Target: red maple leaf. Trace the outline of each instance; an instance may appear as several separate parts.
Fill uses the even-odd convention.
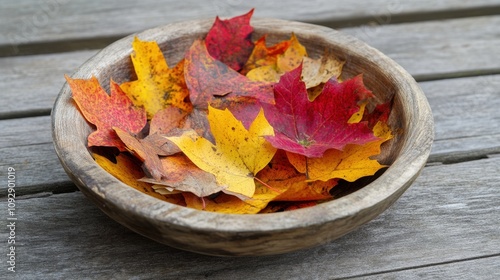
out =
[[[226,20],[221,20],[218,16],[206,37],[206,45],[210,54],[215,58],[223,62],[236,71],[239,71],[248,59],[252,51],[254,45],[251,39],[253,28],[250,24],[250,19],[253,13],[253,9],[246,14]]]
[[[374,96],[364,85],[360,75],[339,84],[335,79],[330,79],[324,86],[321,94],[312,102],[308,100],[305,84],[300,78],[302,65],[280,77],[279,83],[274,86],[275,104],[262,104],[267,119],[274,129],[276,136],[265,136],[274,147],[311,157],[321,157],[327,149],[335,149],[342,150],[346,144],[363,144],[377,139],[366,122],[354,123],[349,123],[350,116],[359,111],[358,101]]]

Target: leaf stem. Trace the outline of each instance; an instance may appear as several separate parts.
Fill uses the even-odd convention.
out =
[[[272,187],[266,183],[264,182],[260,179],[256,177],[254,177],[255,180],[267,187],[271,190],[277,193],[281,193],[281,191],[277,189]]]

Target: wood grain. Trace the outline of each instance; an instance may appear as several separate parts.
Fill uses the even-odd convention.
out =
[[[22,51],[33,52],[60,48],[62,44],[68,44],[68,48],[79,48],[70,41],[79,41],[80,47],[91,47],[84,41],[92,41],[99,45],[99,38],[118,38],[131,33],[177,21],[204,18],[212,18],[218,15],[223,17],[236,16],[256,7],[255,16],[289,19],[319,23],[331,26],[342,26],[367,23],[383,24],[408,20],[421,20],[439,16],[440,18],[458,16],[491,14],[499,10],[499,4],[496,0],[462,1],[458,0],[424,1],[361,0],[354,5],[349,1],[329,1],[325,0],[303,1],[292,1],[285,5],[278,1],[267,1],[261,0],[249,2],[242,1],[216,0],[201,2],[192,0],[178,1],[166,1],[150,0],[138,2],[129,0],[125,1],[107,1],[98,5],[91,5],[84,1],[51,0],[43,1],[28,0],[20,2],[4,2],[0,11],[0,55],[11,55]],[[52,45],[46,42],[55,42]]]
[[[500,16],[449,20],[441,22],[402,24],[370,28],[364,28],[342,29],[341,31],[357,36],[375,47],[404,67],[411,74],[419,79],[436,79],[467,75],[474,76],[487,73],[500,73],[500,60],[490,58],[495,56],[500,57],[500,35],[493,29],[500,24]],[[6,105],[0,107],[0,119],[15,116],[28,116],[40,111],[48,114],[55,98],[64,83],[63,75],[72,73],[97,51],[76,51],[76,52],[8,58],[0,58],[0,74],[5,78],[0,81],[0,86],[4,88],[2,95]],[[487,86],[488,76],[478,83]],[[25,102],[26,94],[32,102]],[[439,33],[435,30],[439,25]]]
[[[74,52],[46,55],[38,55],[19,57],[0,58],[0,76],[3,77],[0,82],[2,101],[3,106],[0,106],[0,119],[5,119],[15,117],[35,115],[42,113],[48,115],[54,103],[57,94],[65,81],[64,75],[73,73],[82,64],[98,51],[80,51]]]
[[[188,277],[192,279],[242,279],[250,277],[257,279],[322,279],[334,279],[372,274],[371,279],[412,276],[466,276],[478,270],[484,270],[486,276],[497,271],[492,265],[497,259],[500,252],[500,214],[497,176],[500,171],[500,157],[477,161],[427,167],[408,191],[387,211],[374,220],[348,235],[328,244],[314,248],[278,256],[230,258],[219,258],[189,253],[158,244],[128,230],[107,217],[79,192],[19,200],[19,235],[30,237],[19,243],[19,277],[26,279],[88,277],[98,275],[104,278],[153,278],[172,279]],[[0,238],[5,240],[6,232],[0,231]],[[483,261],[477,259],[473,265],[471,259],[484,257]],[[5,207],[6,201],[0,200],[0,207]]]
[[[500,61],[491,58],[500,56],[500,47],[491,47],[500,45],[500,31],[497,27],[500,23],[500,16],[489,16],[485,17],[475,17],[442,21],[428,21],[416,24],[401,24],[385,26],[377,26],[361,28],[341,29],[345,33],[355,36],[381,51],[399,63],[419,81],[469,76],[496,73],[500,73]]]

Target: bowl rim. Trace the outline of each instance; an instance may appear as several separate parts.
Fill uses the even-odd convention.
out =
[[[399,155],[391,166],[375,181],[348,195],[311,207],[277,213],[247,215],[215,213],[188,208],[162,201],[138,191],[121,182],[103,169],[96,163],[88,151],[86,145],[77,139],[67,139],[67,135],[78,135],[83,132],[78,132],[74,124],[65,122],[68,116],[83,118],[71,100],[71,92],[66,82],[62,88],[54,104],[52,112],[52,131],[55,150],[64,168],[77,185],[124,211],[132,211],[145,219],[158,222],[168,226],[187,227],[201,231],[220,232],[230,233],[288,231],[313,225],[320,225],[336,220],[344,219],[365,209],[372,207],[394,195],[400,196],[419,174],[425,164],[430,153],[434,134],[433,118],[429,105],[424,94],[412,76],[394,61],[375,49],[355,38],[327,27],[286,20],[262,18],[252,18],[252,25],[255,30],[269,29],[288,34],[293,31],[299,37],[320,37],[328,43],[352,46],[350,50],[354,56],[365,50],[374,54],[372,60],[385,69],[394,82],[406,86],[410,91],[401,96],[403,102],[418,104],[408,120],[407,129],[408,136],[403,144]],[[88,78],[92,75],[97,75],[107,66],[100,63],[106,59],[117,59],[129,56],[132,50],[130,45],[135,35],[144,40],[153,40],[160,36],[164,41],[195,32],[206,32],[213,23],[213,19],[187,21],[169,24],[129,35],[113,43],[100,51],[86,62],[71,76],[75,78]],[[134,202],[129,201],[126,197],[134,197]],[[177,30],[178,34],[171,34],[170,30]]]

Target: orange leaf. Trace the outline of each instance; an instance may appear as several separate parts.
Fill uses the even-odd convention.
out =
[[[117,84],[111,81],[110,86],[111,95],[108,95],[100,86],[98,80],[94,77],[88,80],[82,79],[75,79],[65,76],[68,83],[72,91],[72,96],[86,120],[95,125],[97,129],[88,136],[88,146],[102,146],[117,147],[121,152],[126,150],[124,143],[118,137],[112,127],[117,127],[131,133],[139,133],[143,128],[147,121],[145,112],[142,109],[134,107],[131,101],[123,92]]]
[[[276,65],[278,55],[283,54],[290,45],[290,40],[280,42],[270,47],[266,47],[266,34],[256,41],[252,52],[248,60],[241,71],[242,74],[246,74],[251,70],[263,66],[272,66]]]

